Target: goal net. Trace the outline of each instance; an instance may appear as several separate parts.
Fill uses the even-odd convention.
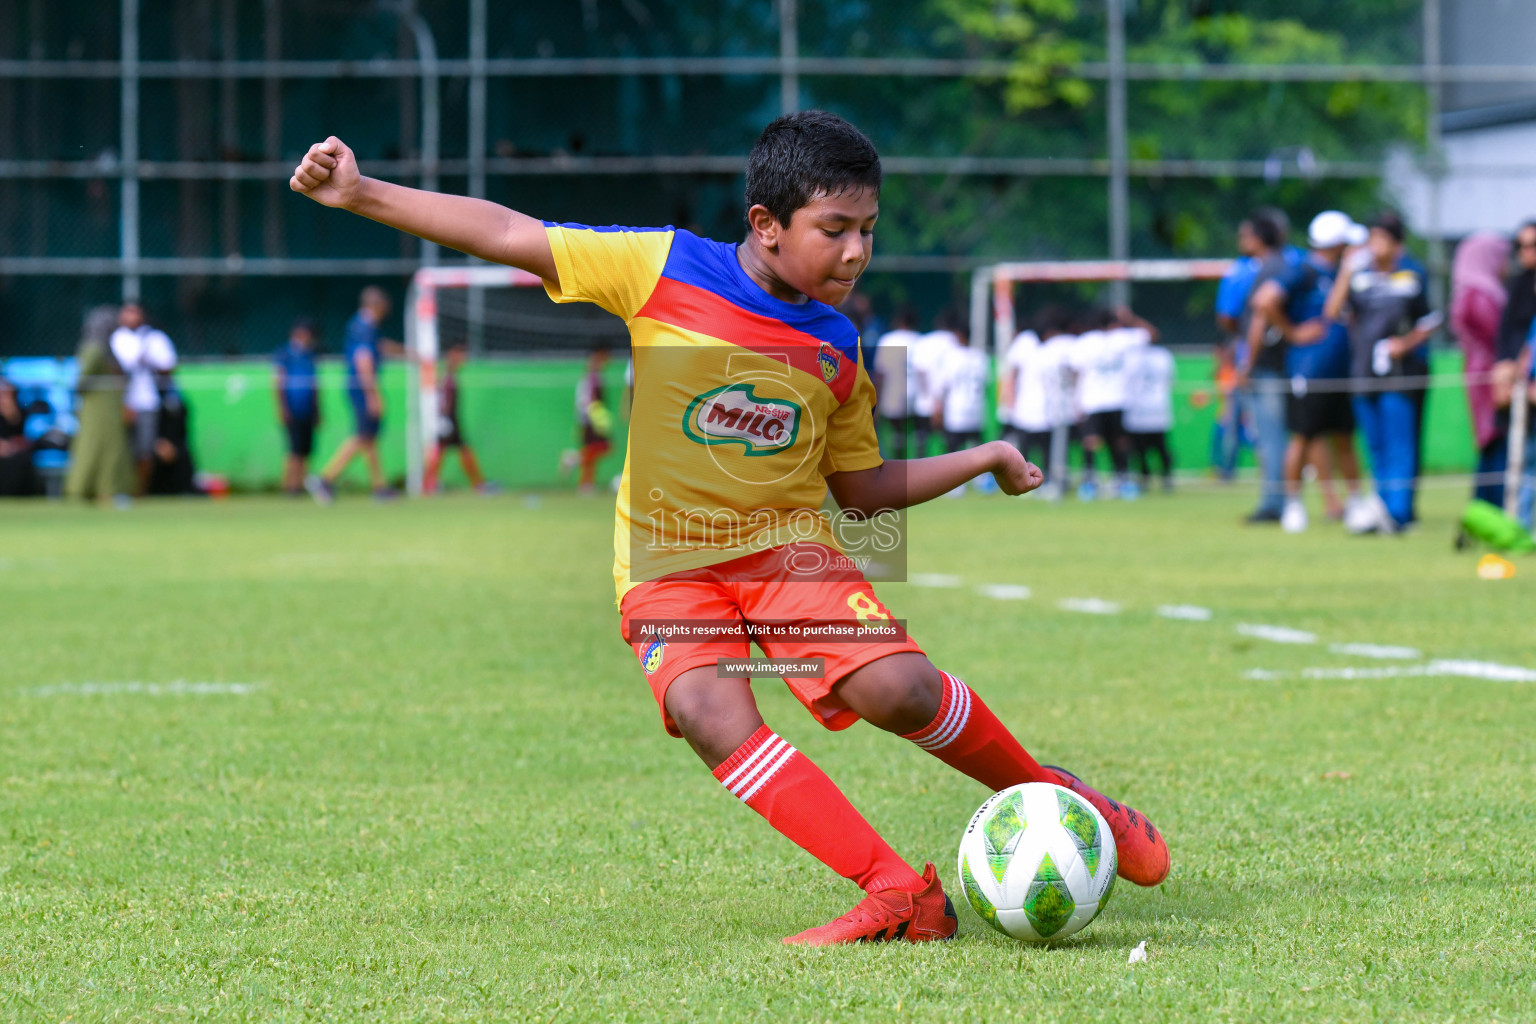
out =
[[[477,359],[506,360],[506,369],[478,379],[503,396],[516,395],[505,407],[518,413],[517,422],[499,421],[497,429],[516,434],[528,457],[550,467],[550,478],[572,420],[573,390],[568,369],[553,372],[596,348],[608,348],[620,353],[628,347],[628,334],[622,320],[589,303],[555,304],[550,301],[538,276],[519,269],[496,265],[421,267],[413,277],[406,305],[407,388],[406,473],[408,494],[423,494],[426,473],[442,435],[439,364],[443,354],[461,344]]]

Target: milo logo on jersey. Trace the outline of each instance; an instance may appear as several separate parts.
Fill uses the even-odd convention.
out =
[[[690,402],[683,418],[683,430],[690,440],[703,445],[741,444],[746,456],[764,456],[787,450],[793,446],[798,435],[802,411],[800,406],[790,400],[758,397],[752,384],[743,383],[723,386],[697,396]]]

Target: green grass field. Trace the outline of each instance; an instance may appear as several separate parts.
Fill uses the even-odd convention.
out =
[[[0,1021],[533,1021],[1146,1021],[1531,1020],[1536,1007],[1535,682],[1422,673],[1437,658],[1535,668],[1536,562],[1511,581],[1483,582],[1448,543],[1461,489],[1428,492],[1425,528],[1404,538],[1347,538],[1334,526],[1294,537],[1237,526],[1247,494],[1208,492],[1092,506],[975,497],[916,510],[910,524],[911,572],[958,575],[961,587],[884,586],[882,596],[939,664],[965,677],[1036,754],[1149,811],[1172,845],[1175,871],[1156,891],[1120,885],[1101,919],[1059,948],[1028,948],[989,931],[964,905],[956,943],[787,951],[777,939],[845,911],[858,895],[725,793],[682,743],[667,737],[629,649],[617,638],[610,577],[611,507],[566,497],[317,506],[271,499],[146,504],[126,512],[26,504],[0,508]],[[951,887],[958,835],[985,792],[909,744],[864,726],[823,733],[774,680],[756,685],[767,720],[822,766],[910,861],[935,860]],[[1377,659],[1330,651],[1335,642],[1412,646],[1421,659]],[[1237,632],[1240,623],[1314,632],[1316,643],[1279,643]],[[976,592],[978,584],[1026,584],[1033,597],[1005,602]],[[1118,615],[1061,610],[1071,597],[1119,603]],[[1403,673],[1351,680],[1301,670],[1353,667]],[[1167,620],[1158,605],[1208,607],[1209,621]],[[1153,959],[1128,967],[1128,951],[1145,939]]]

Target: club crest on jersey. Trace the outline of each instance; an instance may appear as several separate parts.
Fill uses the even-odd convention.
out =
[[[818,358],[818,363],[824,382],[830,384],[836,377],[839,371],[839,365],[837,352],[828,342],[822,342],[819,349]]]
[[[786,399],[759,398],[752,384],[743,383],[723,386],[696,396],[689,404],[683,418],[683,430],[690,440],[703,445],[740,444],[746,456],[764,456],[787,450],[793,446],[797,437],[802,410],[799,405]]]
[[[664,655],[664,649],[668,644],[657,636],[645,647],[641,654],[640,659],[643,672],[648,675],[652,674],[661,666]]]

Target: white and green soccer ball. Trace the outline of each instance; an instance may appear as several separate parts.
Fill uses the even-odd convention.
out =
[[[1043,782],[1014,786],[995,794],[974,814],[961,839],[958,858],[961,886],[968,903],[982,919],[1004,934],[1030,942],[1057,941],[1080,931],[1097,916],[1109,897],[1116,874],[1116,845],[1106,821],[1089,802],[1065,788]]]

